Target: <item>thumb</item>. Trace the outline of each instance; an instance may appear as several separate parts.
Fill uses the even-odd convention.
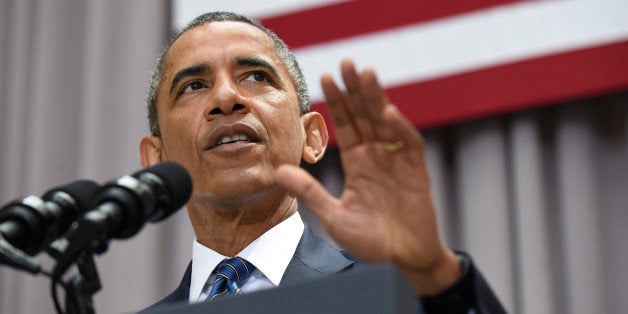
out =
[[[330,219],[338,205],[338,201],[332,196],[326,190],[319,181],[318,181],[306,171],[301,168],[291,165],[282,165],[276,172],[275,177],[278,184],[292,193],[309,207],[313,211],[314,211],[322,222],[330,221]]]

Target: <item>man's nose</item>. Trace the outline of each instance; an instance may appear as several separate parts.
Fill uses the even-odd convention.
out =
[[[235,82],[230,78],[219,78],[215,83],[211,94],[211,98],[205,111],[206,118],[210,120],[219,115],[228,115],[236,112],[248,113],[248,102],[241,94],[238,90],[237,82]]]

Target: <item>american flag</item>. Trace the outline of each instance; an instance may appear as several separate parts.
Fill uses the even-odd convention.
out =
[[[180,29],[195,16],[206,11],[226,10],[245,14],[256,18],[279,35],[294,51],[304,71],[312,97],[313,109],[325,113],[319,79],[322,72],[332,72],[338,77],[338,67],[343,57],[352,57],[359,66],[371,66],[375,68],[392,101],[420,128],[434,127],[480,117],[558,103],[578,98],[610,93],[628,88],[628,20],[625,16],[628,6],[627,1],[595,0],[570,1],[460,0],[435,1],[419,0],[290,0],[256,1],[246,0],[210,1],[176,0],[173,12],[174,27]]]

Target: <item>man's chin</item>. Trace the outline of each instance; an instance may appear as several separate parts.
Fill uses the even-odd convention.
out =
[[[275,185],[274,180],[266,182],[255,181],[257,182],[245,181],[222,182],[205,191],[194,191],[191,201],[201,204],[204,203],[212,207],[217,206],[221,207],[230,206],[239,206],[252,202],[257,203],[267,198],[277,198],[282,197],[280,193],[281,189]]]

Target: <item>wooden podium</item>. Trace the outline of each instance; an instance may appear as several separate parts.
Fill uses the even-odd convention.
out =
[[[420,306],[410,285],[392,265],[386,264],[365,266],[358,269],[337,275],[315,280],[251,293],[232,296],[217,299],[211,302],[188,304],[178,304],[156,309],[146,313],[155,314],[188,314],[213,313],[230,314],[237,313],[278,314],[286,313],[295,314],[308,314],[335,313],[350,314],[354,313],[367,314],[395,314],[418,313]]]

